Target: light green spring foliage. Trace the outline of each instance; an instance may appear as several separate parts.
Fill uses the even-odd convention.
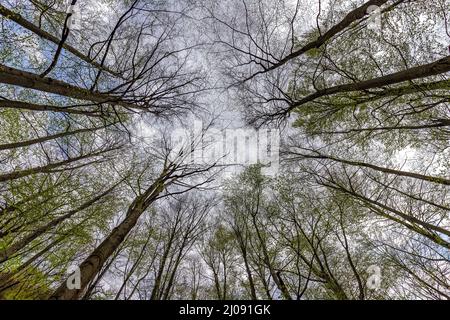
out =
[[[218,295],[211,269],[216,268],[222,292],[229,299],[249,299],[251,290],[243,250],[258,298],[281,298],[269,269],[277,271],[293,298],[310,299],[360,299],[363,292],[365,299],[415,298],[443,298],[449,272],[440,262],[449,260],[448,252],[416,233],[414,224],[407,228],[386,217],[387,209],[380,215],[366,199],[372,199],[423,221],[438,224],[448,218],[448,188],[431,183],[397,178],[380,173],[329,162],[297,161],[284,166],[278,177],[263,176],[260,165],[250,166],[224,184],[222,201],[218,208],[201,223],[202,234],[189,243],[177,268],[175,260],[183,245],[182,228],[177,231],[174,244],[167,250],[171,239],[168,229],[175,224],[176,210],[156,206],[145,213],[137,226],[116,252],[114,263],[104,277],[108,279],[130,279],[120,297],[149,299],[154,279],[162,265],[165,284],[174,270],[174,284],[169,298],[195,298],[216,299]],[[147,187],[158,172],[155,155],[127,144],[127,152],[107,156],[104,161],[76,169],[34,174],[0,184],[0,252],[40,227],[77,208],[122,178],[126,178],[121,186],[92,205],[82,210],[30,242],[0,267],[14,273],[48,246],[56,243],[28,267],[11,277],[16,284],[0,292],[0,299],[44,299],[65,279],[68,266],[80,263],[121,220],[134,197]],[[448,117],[449,81],[437,76],[428,79],[362,92],[343,93],[320,98],[295,109],[293,126],[300,138],[295,141],[303,147],[321,146],[320,152],[348,160],[358,160],[391,167],[399,164],[395,157],[409,147],[419,156],[408,170],[429,174],[429,159],[433,160],[432,175],[446,176],[450,169],[447,155],[449,132],[444,128],[428,128],[421,130],[396,130],[402,126],[430,125]],[[435,36],[442,24],[442,1],[433,1],[428,7],[414,6],[384,14],[383,35],[357,26],[322,47],[308,51],[297,64],[289,84],[288,94],[296,101],[314,92],[313,81],[318,89],[369,79],[424,63],[446,52]],[[2,108],[0,112],[0,144],[15,143],[68,130],[97,127],[119,119],[122,123],[110,129],[84,133],[25,147],[5,150],[0,152],[0,174],[17,171],[93,151],[105,141],[120,141],[127,138],[117,127],[135,125],[132,114],[111,113],[101,119],[58,113]],[[35,71],[47,64],[33,52],[43,48],[52,53],[46,42],[14,27],[12,22],[2,18],[3,27],[1,33],[0,63]],[[27,90],[2,87],[8,96],[38,104],[67,105],[79,103],[73,99],[51,97]],[[52,77],[76,82],[93,76],[74,60],[64,56]],[[65,13],[52,7],[46,14],[41,27],[57,35]],[[383,267],[383,281],[377,290],[368,289],[368,267],[373,265]],[[97,32],[109,33],[112,27],[99,16],[87,16]],[[120,284],[92,294],[92,299],[115,299]],[[317,30],[295,40],[297,49],[319,36]],[[77,34],[81,51],[88,52],[90,32]],[[125,34],[114,56],[126,58],[129,47]],[[33,11],[19,5],[15,10],[38,24]],[[338,184],[354,191],[353,195],[322,185],[323,180],[334,187]],[[102,1],[126,8],[132,1]],[[107,88],[111,84],[103,74],[98,87]],[[207,266],[207,257],[218,265]],[[34,1],[46,8],[47,1]],[[0,284],[6,273],[0,269]],[[170,257],[163,263],[164,252]],[[420,86],[432,82],[439,82],[429,86]],[[345,12],[336,12],[338,18]]]

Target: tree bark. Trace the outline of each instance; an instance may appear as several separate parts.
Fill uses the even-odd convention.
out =
[[[312,101],[318,98],[338,93],[347,92],[358,91],[377,88],[402,82],[436,75],[450,71],[450,55],[431,63],[415,67],[405,70],[380,77],[364,81],[331,87],[319,90],[291,104],[286,113],[304,104]]]
[[[114,150],[115,149],[109,149],[100,151],[90,154],[80,156],[57,162],[47,164],[47,165],[31,168],[0,175],[0,182],[17,179],[38,173],[47,173],[52,172],[53,169],[66,165],[85,159],[98,156],[107,152]]]
[[[80,289],[69,289],[64,281],[60,286],[50,297],[50,299],[63,300],[71,300],[78,299],[82,296],[83,292],[87,286],[101,269],[106,260],[113,254],[136,224],[139,218],[144,212],[157,198],[160,193],[165,189],[167,180],[176,169],[168,167],[164,169],[160,177],[147,189],[145,193],[137,197],[128,209],[125,219],[116,227],[112,231],[103,241],[83,262],[79,267],[81,276],[81,284]]]
[[[321,47],[324,43],[352,24],[354,22],[362,18],[368,14],[367,10],[371,5],[380,6],[386,3],[389,0],[370,0],[359,7],[353,10],[346,15],[339,23],[335,25],[322,35],[321,35],[315,40],[305,45],[301,48],[291,53],[265,69],[254,74],[245,80],[246,81],[250,80],[258,74],[265,73],[280,67],[285,64],[289,61],[313,49]]]
[[[305,158],[316,159],[326,159],[346,164],[353,166],[370,168],[371,169],[385,173],[408,177],[422,180],[445,185],[450,185],[450,180],[445,178],[438,177],[425,175],[416,173],[399,170],[389,169],[391,168],[382,167],[371,164],[358,161],[352,161],[333,157],[324,155],[309,155],[303,154],[293,153]]]
[[[86,100],[98,103],[105,103],[135,109],[140,108],[137,105],[126,101],[120,96],[109,95],[98,91],[91,91],[87,89],[75,86],[62,81],[47,77],[43,78],[36,74],[10,67],[0,64],[0,83],[8,84],[36,90],[59,95],[82,100]]]
[[[63,132],[38,138],[20,142],[5,144],[0,145],[0,150],[5,150],[23,147],[45,142],[51,140],[81,133],[88,132],[94,132],[98,130],[103,129],[111,125],[112,124],[108,124],[108,125],[100,127],[90,128],[78,129],[76,130]]]
[[[0,15],[11,20],[42,38],[52,42],[57,45],[58,45],[61,40],[49,33],[41,29],[21,16],[20,14],[16,13],[1,5],[0,6]],[[97,68],[105,71],[117,77],[120,77],[120,74],[109,69],[110,68],[105,67],[94,61],[69,44],[63,43],[63,48],[70,52],[82,60],[88,63]]]

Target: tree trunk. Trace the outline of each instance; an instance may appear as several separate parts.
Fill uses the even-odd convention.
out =
[[[26,29],[27,29],[42,38],[50,41],[58,45],[60,41],[60,39],[43,30],[37,26],[30,22],[24,18],[19,14],[12,11],[1,5],[0,6],[0,15],[1,15],[13,21],[21,26]],[[94,61],[70,45],[64,42],[63,48],[70,52],[79,58],[97,68],[105,71],[116,76],[121,76],[117,73],[105,67]]]
[[[97,103],[107,103],[135,109],[139,107],[138,106],[130,102],[125,101],[121,96],[115,96],[96,91],[91,92],[90,90],[72,85],[62,81],[47,77],[43,78],[36,74],[10,67],[0,64],[0,83],[3,83],[55,94],[72,98],[91,101]]]
[[[146,192],[135,199],[129,208],[125,219],[116,227],[112,231],[109,235],[84,261],[79,267],[81,276],[81,284],[80,289],[69,289],[66,284],[66,281],[62,283],[58,289],[50,296],[50,299],[66,300],[75,299],[79,299],[82,295],[86,287],[98,273],[107,259],[113,254],[136,224],[139,218],[149,206],[155,201],[158,196],[165,188],[165,182],[173,172],[165,169],[160,177],[148,188]]]

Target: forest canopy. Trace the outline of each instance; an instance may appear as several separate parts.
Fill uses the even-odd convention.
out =
[[[166,0],[0,0],[0,299],[171,300],[283,300],[450,299],[450,17],[448,0]]]

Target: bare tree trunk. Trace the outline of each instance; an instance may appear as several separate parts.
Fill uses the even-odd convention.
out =
[[[108,125],[100,127],[88,128],[78,129],[70,131],[63,132],[38,138],[20,142],[5,144],[0,145],[0,150],[4,150],[23,147],[35,144],[42,143],[47,141],[81,133],[90,132],[94,132],[98,130],[104,129],[111,125],[111,124]]]
[[[86,287],[98,273],[107,259],[113,254],[136,224],[139,218],[149,206],[155,201],[158,196],[165,188],[165,182],[175,170],[169,167],[164,169],[160,177],[147,189],[145,193],[137,197],[133,202],[129,208],[125,219],[116,227],[112,231],[108,236],[84,261],[79,267],[81,276],[81,285],[80,289],[69,289],[66,285],[64,281],[60,286],[50,297],[50,299],[66,300],[79,299]]]
[[[10,283],[10,280],[15,276],[25,270],[34,262],[56,246],[57,244],[63,240],[63,238],[56,239],[58,240],[53,241],[48,245],[21,265],[13,272],[0,275],[0,292],[9,287]]]
[[[359,7],[348,13],[340,22],[329,29],[328,31],[321,35],[315,40],[305,45],[301,48],[291,53],[270,66],[261,71],[254,73],[253,75],[246,79],[246,81],[249,80],[258,74],[267,72],[275,69],[280,67],[285,64],[289,61],[313,49],[321,47],[325,42],[329,40],[333,37],[356,21],[362,18],[368,14],[367,9],[371,6],[375,5],[380,6],[386,3],[389,0],[370,0],[365,3]]]
[[[299,100],[291,104],[288,111],[292,110],[306,103],[313,101],[318,98],[338,93],[366,90],[394,84],[402,82],[436,75],[450,71],[450,56],[448,56],[428,64],[415,67],[395,73],[380,77],[364,81],[336,86],[322,89]]]
[[[33,111],[46,112],[61,112],[71,114],[75,114],[84,115],[90,117],[99,118],[102,116],[101,112],[92,110],[87,110],[77,109],[70,107],[65,107],[49,105],[34,104],[32,103],[19,101],[2,99],[0,102],[0,108],[7,108],[27,110]]]
[[[47,164],[47,165],[31,168],[0,175],[0,182],[17,179],[38,173],[48,173],[52,172],[52,170],[81,160],[99,156],[107,152],[117,149],[118,148],[112,148],[108,149],[102,150],[92,153],[83,155],[76,157],[71,158],[61,161]],[[66,168],[66,170],[70,170],[72,168]]]
[[[139,108],[134,103],[125,101],[120,96],[115,96],[96,91],[91,91],[88,89],[78,87],[62,81],[47,77],[43,78],[36,74],[10,67],[0,64],[0,82],[3,83],[46,92],[77,99],[91,101],[97,103],[106,103],[131,108]]]
[[[50,41],[58,45],[60,41],[60,39],[43,30],[37,26],[25,19],[20,14],[16,13],[1,5],[0,6],[0,15],[1,15],[13,21],[23,27],[23,28],[27,29],[42,38]],[[88,63],[97,68],[105,71],[116,76],[120,76],[118,73],[113,71],[106,67],[105,67],[94,61],[70,45],[64,42],[63,48],[70,52],[82,60]]]
[[[326,159],[358,167],[364,167],[368,168],[385,173],[400,176],[409,177],[439,184],[450,185],[450,179],[443,178],[434,176],[430,176],[416,173],[399,170],[392,169],[384,167],[377,166],[372,164],[359,161],[352,161],[329,156],[317,154],[318,155],[297,154],[300,156],[305,158],[316,159]],[[292,154],[296,154],[294,151]]]

